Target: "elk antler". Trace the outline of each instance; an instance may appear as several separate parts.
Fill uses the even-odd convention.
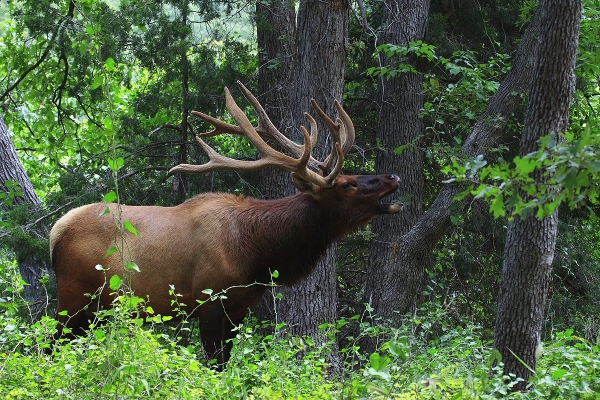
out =
[[[287,169],[301,176],[319,186],[331,186],[336,176],[340,173],[345,155],[350,149],[353,143],[355,135],[354,127],[350,118],[336,100],[335,105],[341,117],[334,122],[324,113],[313,99],[311,104],[321,119],[331,132],[334,144],[330,153],[323,162],[314,159],[311,155],[311,151],[316,143],[318,135],[317,125],[313,117],[305,113],[311,125],[310,136],[304,125],[300,128],[304,137],[304,145],[299,145],[282,134],[272,123],[260,103],[240,81],[236,82],[243,93],[258,114],[258,126],[254,127],[246,116],[233,99],[228,89],[225,87],[226,105],[227,109],[238,125],[233,125],[197,111],[191,112],[214,126],[212,131],[199,134],[196,139],[201,148],[209,155],[209,161],[203,165],[180,164],[170,169],[169,174],[178,172],[195,173],[202,173],[221,170],[256,170],[271,166]],[[204,142],[200,137],[214,136],[223,133],[245,135],[261,154],[261,158],[253,161],[236,160],[220,155]],[[267,144],[263,138],[271,139],[297,158],[291,157],[276,150]],[[308,167],[317,168],[328,174],[325,178]]]

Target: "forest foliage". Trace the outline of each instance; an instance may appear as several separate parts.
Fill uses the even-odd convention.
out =
[[[530,393],[511,393],[512,398],[569,397],[596,398],[600,392],[600,233],[597,228],[599,194],[600,2],[585,0],[577,68],[577,89],[571,109],[571,127],[561,142],[551,135],[542,142],[539,152],[516,157],[525,106],[514,113],[498,146],[472,160],[461,157],[460,146],[509,69],[519,40],[536,2],[500,1],[432,2],[426,38],[405,47],[376,41],[381,17],[381,2],[365,1],[367,17],[375,31],[364,30],[358,6],[353,4],[344,105],[359,128],[355,149],[344,165],[349,173],[372,173],[376,148],[374,100],[378,78],[416,71],[424,76],[425,103],[421,113],[426,133],[419,143],[425,155],[426,207],[446,181],[466,185],[462,196],[471,198],[465,211],[453,214],[452,229],[436,249],[434,268],[428,270],[420,307],[396,328],[368,323],[365,315],[355,315],[363,287],[367,244],[372,238],[368,228],[342,242],[338,269],[339,319],[327,343],[318,346],[306,338],[285,338],[285,325],[264,336],[260,321],[251,320],[240,326],[229,366],[221,374],[207,367],[194,336],[194,324],[164,325],[160,317],[147,325],[137,316],[144,303],[124,300],[120,310],[103,313],[89,334],[48,358],[45,353],[57,321],[53,321],[55,289],[50,273],[44,281],[46,290],[39,305],[22,300],[23,283],[16,268],[15,246],[23,246],[47,259],[47,241],[32,232],[35,222],[48,225],[70,208],[99,200],[145,205],[171,205],[199,192],[225,191],[261,197],[253,173],[214,173],[207,177],[189,177],[185,194],[175,188],[166,171],[180,161],[182,137],[210,129],[205,123],[190,119],[189,131],[182,130],[189,110],[195,109],[227,120],[222,93],[239,79],[252,90],[257,86],[257,68],[277,68],[277,63],[258,66],[252,3],[173,0],[153,2],[133,0],[40,1],[0,2],[0,110],[24,167],[45,209],[13,206],[20,189],[14,182],[6,182],[0,203],[0,398],[75,398],[88,397],[247,398],[497,398],[510,392],[501,375],[487,376],[496,356],[490,342],[496,311],[497,292],[507,220],[532,214],[541,217],[561,208],[558,240],[544,334],[545,347]],[[255,156],[253,146],[239,137],[212,138],[210,145],[226,156],[249,159]],[[418,68],[406,65],[378,65],[376,52],[416,55]],[[362,335],[384,336],[378,352],[363,355],[356,345]],[[190,140],[183,140],[188,162],[203,163],[206,157]],[[324,362],[334,343],[342,350],[342,366],[333,367]],[[530,183],[534,169],[548,175],[548,184],[541,188]],[[412,151],[417,144],[409,143],[388,151]],[[521,192],[536,196],[524,201]]]

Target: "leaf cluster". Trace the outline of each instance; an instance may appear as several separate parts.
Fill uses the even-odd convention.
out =
[[[475,199],[484,198],[490,203],[490,210],[496,218],[508,214],[512,216],[520,215],[523,219],[532,214],[541,219],[552,214],[559,205],[563,204],[572,209],[587,206],[591,216],[595,217],[594,206],[598,205],[600,193],[600,162],[598,158],[599,141],[600,135],[596,126],[587,125],[577,132],[570,132],[564,135],[564,140],[557,140],[556,135],[551,134],[541,139],[539,151],[514,158],[511,163],[502,161],[488,166],[482,155],[463,165],[455,160],[443,171],[453,176],[445,182],[467,182],[469,187],[456,197],[458,201],[471,194]]]

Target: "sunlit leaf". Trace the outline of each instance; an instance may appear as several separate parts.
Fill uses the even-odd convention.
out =
[[[123,225],[124,229],[131,233],[135,236],[139,236],[139,234],[136,228],[132,225],[130,221],[124,221]]]
[[[122,281],[120,277],[117,275],[112,275],[109,281],[109,286],[111,290],[117,290],[120,286]]]

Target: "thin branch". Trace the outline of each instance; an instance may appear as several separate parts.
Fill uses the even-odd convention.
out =
[[[73,204],[73,202],[71,201],[59,207],[53,211],[45,215],[40,217],[33,222],[29,224],[25,225],[25,229],[31,228],[30,227],[37,224],[43,220],[52,216],[59,212],[63,209]]]
[[[153,134],[160,131],[161,130],[166,129],[170,129],[174,130],[178,132],[181,132],[181,126],[169,124],[165,124],[163,125],[158,127],[149,132],[147,136],[149,137]]]
[[[49,53],[53,43],[56,36],[56,31],[53,37],[49,41],[47,46],[42,55],[35,63],[25,70],[21,76],[11,85],[10,85],[0,97],[0,102],[2,102],[8,95],[13,90],[33,71],[40,65],[44,62],[47,57]]]
[[[132,171],[118,178],[119,181],[121,181],[139,173],[144,171],[161,170],[167,170],[171,169],[171,166],[147,166],[134,171]]]
[[[50,217],[56,214],[66,207],[67,207],[73,204],[73,202],[71,201],[61,206],[49,213],[40,217],[34,221],[23,226],[22,229],[24,232],[28,232],[34,226],[45,219]],[[6,231],[2,231],[1,233],[0,231],[0,238],[6,237],[10,235],[11,233]]]

